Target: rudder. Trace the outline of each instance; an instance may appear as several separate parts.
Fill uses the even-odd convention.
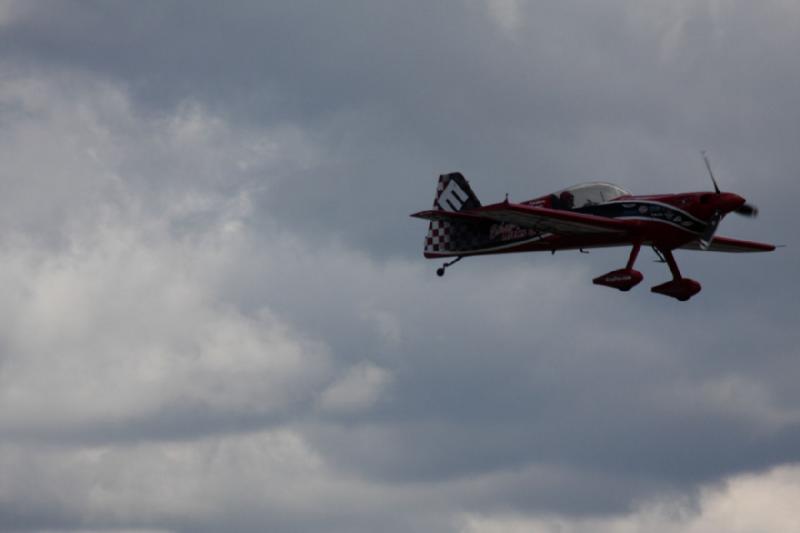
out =
[[[425,257],[439,257],[457,255],[476,251],[488,243],[488,223],[439,219],[430,221],[425,241],[424,253]],[[459,172],[440,175],[433,204],[433,211],[458,212],[481,207],[481,203],[473,191],[465,177]]]
[[[434,201],[433,209],[447,211],[456,212],[481,207],[481,204],[465,177],[459,172],[439,175],[436,194]]]

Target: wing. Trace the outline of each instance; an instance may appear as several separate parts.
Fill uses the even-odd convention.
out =
[[[725,237],[715,236],[707,250],[703,250],[700,246],[699,241],[696,240],[679,247],[685,249],[701,251],[730,252],[738,253],[753,252],[761,252],[772,251],[777,247],[772,244],[749,241],[739,240]]]
[[[532,229],[537,231],[570,236],[612,234],[620,235],[630,232],[631,226],[627,222],[610,218],[571,211],[554,209],[503,202],[471,210],[466,213],[472,216],[497,222],[513,224],[520,227]]]
[[[521,249],[526,246],[550,250],[563,248],[567,245],[573,247],[599,244],[606,245],[611,242],[626,243],[636,224],[594,215],[504,202],[488,206],[459,211],[430,210],[416,213],[411,216],[432,221],[426,239],[425,257],[436,257],[447,255],[466,255],[533,250]],[[569,241],[560,241],[562,237]]]
[[[496,204],[459,212],[432,210],[415,213],[410,216],[431,220],[443,220],[486,221],[513,224],[520,227],[535,230],[542,233],[551,233],[570,236],[612,234],[619,235],[629,232],[631,228],[627,222],[610,218],[564,210],[528,206],[523,204],[501,202]]]

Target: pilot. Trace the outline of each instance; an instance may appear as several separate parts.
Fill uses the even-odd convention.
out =
[[[574,197],[572,193],[568,191],[562,191],[559,197],[559,208],[568,210],[573,208],[574,204]]]

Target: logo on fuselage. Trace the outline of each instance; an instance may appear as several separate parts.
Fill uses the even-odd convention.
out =
[[[493,224],[490,228],[489,233],[489,237],[491,240],[508,241],[540,236],[540,233],[536,230],[532,228],[524,228],[511,224],[501,223],[499,224]]]

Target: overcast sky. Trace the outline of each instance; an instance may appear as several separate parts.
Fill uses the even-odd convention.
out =
[[[800,333],[796,204],[800,189],[800,5],[789,0],[429,1],[140,1],[0,0],[0,531],[147,531],[664,533],[797,532],[800,494]],[[684,274],[702,282],[703,292],[684,304],[648,291],[670,277],[646,250],[636,264],[647,279],[629,294],[592,285],[591,278],[625,265],[626,249],[479,258],[463,261],[440,280],[421,253],[426,224],[407,215],[430,206],[438,173],[461,170],[483,202],[529,199],[583,181],[603,179],[641,194],[710,189],[699,150],[708,149],[722,189],[739,193],[762,210],[758,219],[726,217],[718,234],[789,245],[769,254],[676,253]]]

